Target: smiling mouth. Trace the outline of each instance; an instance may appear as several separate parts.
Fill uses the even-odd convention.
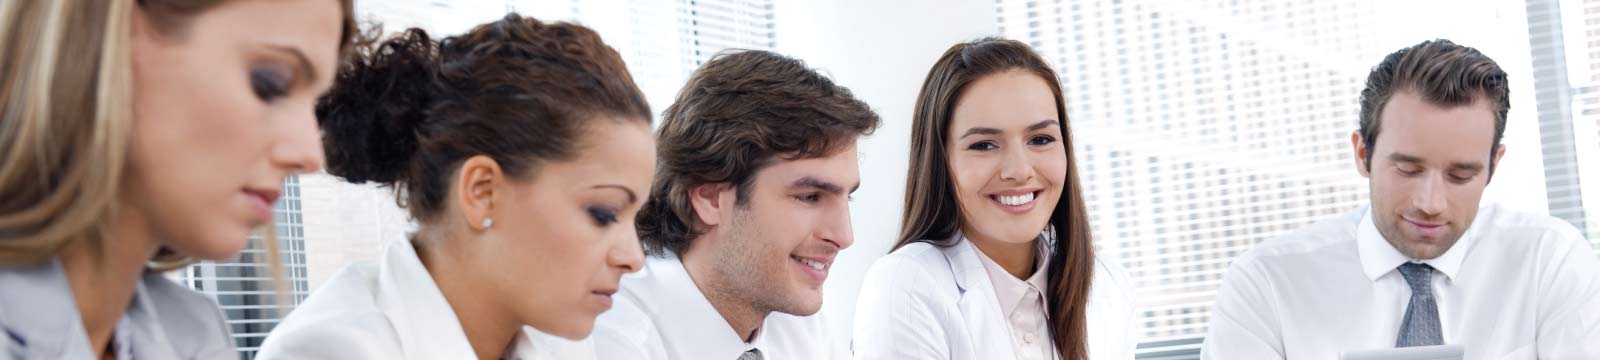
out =
[[[815,270],[821,271],[827,269],[827,264],[822,262],[795,256],[791,256],[791,258],[802,264],[807,266]]]
[[[1013,195],[1009,196],[1001,195],[990,195],[991,198],[1004,205],[1011,206],[1017,206],[1026,204],[1035,200],[1037,192],[1031,192],[1020,195]]]

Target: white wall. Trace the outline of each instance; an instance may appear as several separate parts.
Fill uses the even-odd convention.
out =
[[[325,173],[300,175],[308,286],[314,292],[331,276],[352,262],[373,260],[380,256],[384,244],[405,239],[416,228],[406,211],[397,206],[392,191],[372,185],[351,184]]]
[[[801,0],[776,0],[777,51],[804,60],[812,67],[818,68],[872,106],[883,121],[882,128],[859,144],[862,186],[855,194],[851,208],[856,244],[839,255],[825,285],[823,312],[839,345],[848,346],[855,306],[863,275],[874,260],[887,253],[898,234],[903,201],[913,106],[926,72],[944,51],[955,43],[993,34],[996,30],[993,2],[980,0],[937,0],[916,2],[914,7],[903,1]]]

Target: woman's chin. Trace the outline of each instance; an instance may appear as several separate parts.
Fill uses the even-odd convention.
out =
[[[994,224],[999,225],[991,228],[994,232],[989,233],[995,240],[1006,243],[1028,243],[1034,241],[1042,232],[1045,226],[1041,224],[1015,222],[1011,223]]]
[[[550,335],[570,340],[581,340],[590,336],[593,330],[594,318],[590,318],[586,323],[565,324],[562,326],[546,329],[535,327],[535,329]]]
[[[199,260],[221,261],[232,259],[237,255],[248,245],[251,232],[247,229],[229,229],[225,231],[217,231],[213,234],[193,239],[170,241],[165,245],[183,255]]]

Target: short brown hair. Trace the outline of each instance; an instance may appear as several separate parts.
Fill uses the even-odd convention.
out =
[[[1498,150],[1503,135],[1510,105],[1507,75],[1492,59],[1473,48],[1459,45],[1443,38],[1424,42],[1397,51],[1387,56],[1370,73],[1360,97],[1361,106],[1359,132],[1368,151],[1366,162],[1369,171],[1381,122],[1380,113],[1395,92],[1410,91],[1433,105],[1454,107],[1471,105],[1480,98],[1490,102],[1494,111],[1495,129],[1490,155],[1490,172],[1494,169],[1494,155]]]
[[[637,217],[637,229],[646,251],[655,256],[669,251],[679,255],[701,231],[689,198],[691,189],[705,184],[728,183],[736,185],[736,204],[745,204],[755,175],[775,158],[790,160],[822,157],[836,152],[860,136],[869,134],[878,127],[880,120],[867,104],[853,97],[850,91],[809,68],[801,61],[770,52],[751,50],[721,53],[697,69],[681,90],[674,104],[666,109],[657,136],[658,165],[650,197]]]

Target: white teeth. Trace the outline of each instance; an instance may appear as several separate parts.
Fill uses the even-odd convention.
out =
[[[800,262],[816,270],[823,270],[825,266],[824,264],[820,262],[807,259],[801,258],[796,257]]]
[[[1021,195],[1013,196],[996,196],[999,202],[1005,205],[1014,206],[1025,204],[1035,199],[1034,192]]]

